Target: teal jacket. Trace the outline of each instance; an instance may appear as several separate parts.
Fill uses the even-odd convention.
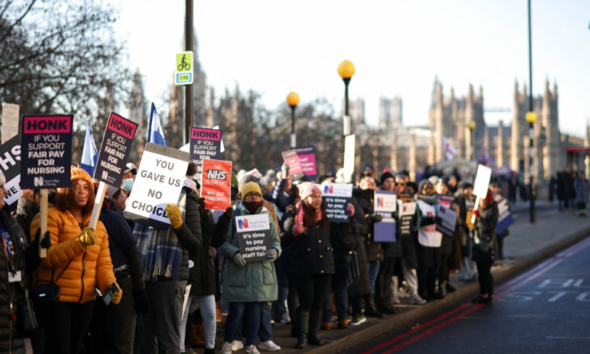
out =
[[[265,302],[278,300],[278,282],[274,263],[270,261],[252,262],[243,267],[237,266],[233,261],[234,255],[239,252],[239,245],[236,231],[235,216],[233,216],[225,243],[221,246],[220,251],[227,259],[223,275],[223,296],[225,301],[229,303],[234,302]],[[274,221],[267,208],[263,206],[257,210],[256,214],[268,214],[273,248],[277,250],[278,256],[281,254],[281,249],[277,226]],[[236,207],[239,211],[239,215],[250,215],[250,212],[239,202]]]

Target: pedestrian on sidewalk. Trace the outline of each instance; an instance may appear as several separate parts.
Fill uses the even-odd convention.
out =
[[[582,171],[577,179],[575,180],[574,185],[576,196],[576,203],[579,216],[584,217],[586,216],[586,206],[588,202],[590,191],[590,184],[586,177],[585,173],[586,172]]]
[[[259,185],[254,182],[247,182],[240,191],[244,199],[236,205],[236,210],[240,214],[234,213],[225,243],[221,246],[220,251],[228,259],[223,274],[223,293],[224,299],[229,305],[229,311],[226,323],[223,346],[221,352],[223,354],[231,354],[236,331],[245,315],[247,325],[246,348],[246,354],[259,354],[256,344],[261,320],[262,304],[277,300],[278,290],[276,272],[273,263],[281,253],[281,249],[277,226],[267,207],[263,205],[262,192]],[[247,262],[240,253],[236,227],[237,227],[236,215],[260,215],[268,214],[270,227],[270,236],[272,240],[272,248],[265,251],[267,260],[256,262]]]
[[[501,233],[496,235],[497,244],[498,246],[497,255],[497,259],[500,260],[504,259],[503,252],[504,247],[503,246],[504,238],[509,235],[509,229],[507,229]],[[494,200],[498,203],[505,198],[499,193],[499,187],[497,182],[490,183],[489,189],[493,192]],[[510,204],[507,202],[508,207],[510,208]]]
[[[492,191],[488,190],[486,198],[480,199],[479,209],[473,212],[476,217],[474,231],[473,254],[472,258],[476,263],[479,277],[480,293],[472,302],[473,303],[490,305],[494,303],[494,280],[491,271],[492,266],[496,257],[496,227],[498,220],[499,213],[497,204],[494,200]]]
[[[462,281],[474,282],[476,280],[475,269],[475,265],[471,258],[471,244],[470,229],[469,225],[471,221],[468,213],[474,209],[475,202],[475,198],[473,194],[473,185],[469,182],[463,181],[460,183],[459,194],[456,199],[456,203],[459,209],[459,214],[458,225],[460,228],[459,234],[461,246],[461,269],[459,272],[459,279]]]
[[[441,246],[441,261],[437,271],[438,287],[436,298],[442,298],[446,295],[447,291],[453,292],[455,290],[449,283],[450,269],[460,269],[460,258],[454,256],[461,251],[455,231],[451,236],[443,235]],[[437,195],[453,198],[447,183],[449,181],[448,177],[440,178],[436,188]],[[458,207],[453,199],[447,207],[454,211],[458,214]],[[457,252],[455,252],[455,245]],[[459,258],[458,262],[455,261]]]

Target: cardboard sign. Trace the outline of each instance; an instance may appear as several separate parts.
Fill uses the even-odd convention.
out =
[[[12,138],[0,146],[0,169],[4,174],[6,181],[4,188],[6,188],[7,192],[4,196],[5,203],[10,206],[11,210],[15,210],[17,205],[18,200],[22,195],[22,191],[20,187],[21,159],[21,142],[20,136],[17,135]]]
[[[236,216],[235,220],[240,253],[247,262],[268,261],[264,251],[272,249],[272,241],[270,231],[269,214],[257,214],[253,215]]]
[[[457,218],[457,213],[451,209],[443,205],[435,205],[437,223],[436,226],[436,230],[449,237],[452,237],[456,226]]]
[[[298,147],[294,150],[296,150],[303,173],[307,176],[310,181],[315,181],[317,177],[316,164],[315,150],[313,146],[306,146],[304,147]]]
[[[72,122],[74,117],[70,115],[40,115],[38,116],[23,116],[23,121],[21,139],[22,152],[21,159],[21,189],[71,187]]]
[[[121,185],[126,167],[125,166],[129,157],[132,143],[138,124],[126,119],[115,113],[111,113],[105,132],[99,153],[99,156],[94,174],[94,178],[109,185],[119,188]]]
[[[351,183],[354,172],[355,164],[355,149],[356,139],[354,134],[345,137],[344,161],[344,173],[346,183]]]
[[[190,155],[179,150],[152,143],[147,143],[142,158],[141,164],[134,183],[133,191],[127,201],[124,217],[142,224],[163,230],[167,229],[171,224],[164,210],[167,204],[178,204],[179,196],[183,187],[184,177],[188,166]]]
[[[417,206],[416,202],[407,202],[402,205],[400,212],[400,236],[411,236],[412,227],[416,213]]]
[[[508,201],[505,199],[503,199],[498,202],[498,207],[499,213],[498,222],[496,226],[496,234],[500,234],[507,230],[514,223],[514,219],[510,211]]]
[[[222,131],[216,129],[196,128],[192,127],[191,131],[190,148],[191,160],[196,163],[197,175],[202,174],[203,166],[203,159],[210,159],[219,160],[221,155],[221,141]]]
[[[440,205],[442,205],[446,207],[446,208],[450,208],[451,205],[455,198],[454,196],[450,195],[437,195]]]
[[[224,211],[231,206],[231,183],[232,161],[222,161],[205,159],[203,162],[203,169],[201,191],[201,195],[205,200],[205,209],[221,210]]]
[[[488,167],[480,164],[478,166],[473,189],[473,194],[480,198],[486,198],[491,178],[492,170]]]
[[[304,175],[303,170],[301,166],[297,152],[295,149],[282,152],[282,154],[284,161],[289,167],[289,178],[296,180],[301,179]]]
[[[322,192],[322,200],[325,207],[327,216],[330,222],[344,223],[349,221],[349,215],[346,210],[347,206],[351,201],[353,184],[324,184],[321,186]]]
[[[4,103],[2,105],[2,118],[1,135],[2,143],[4,143],[11,139],[19,133],[19,111],[20,107],[16,104]]]

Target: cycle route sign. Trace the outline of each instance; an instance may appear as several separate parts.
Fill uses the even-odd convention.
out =
[[[187,52],[183,52],[176,54],[175,80],[175,85],[188,85],[193,83],[193,70],[192,66],[193,62],[193,52],[189,51]]]

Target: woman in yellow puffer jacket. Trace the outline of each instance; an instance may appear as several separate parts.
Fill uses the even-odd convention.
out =
[[[104,294],[116,281],[113,271],[108,242],[108,236],[103,223],[99,221],[95,231],[89,226],[95,195],[91,177],[82,169],[72,167],[71,174],[72,188],[59,188],[54,200],[54,206],[49,206],[47,227],[51,240],[51,246],[48,250],[47,255],[37,270],[37,283],[42,284],[49,282],[52,278],[61,289],[59,302],[46,309],[37,310],[40,324],[44,328],[47,340],[45,345],[46,351],[58,353],[78,353],[88,329],[92,315],[93,302],[96,298],[95,287]],[[30,231],[33,240],[40,225],[40,213],[33,220]],[[122,290],[111,297],[114,304],[118,304],[122,295]]]

